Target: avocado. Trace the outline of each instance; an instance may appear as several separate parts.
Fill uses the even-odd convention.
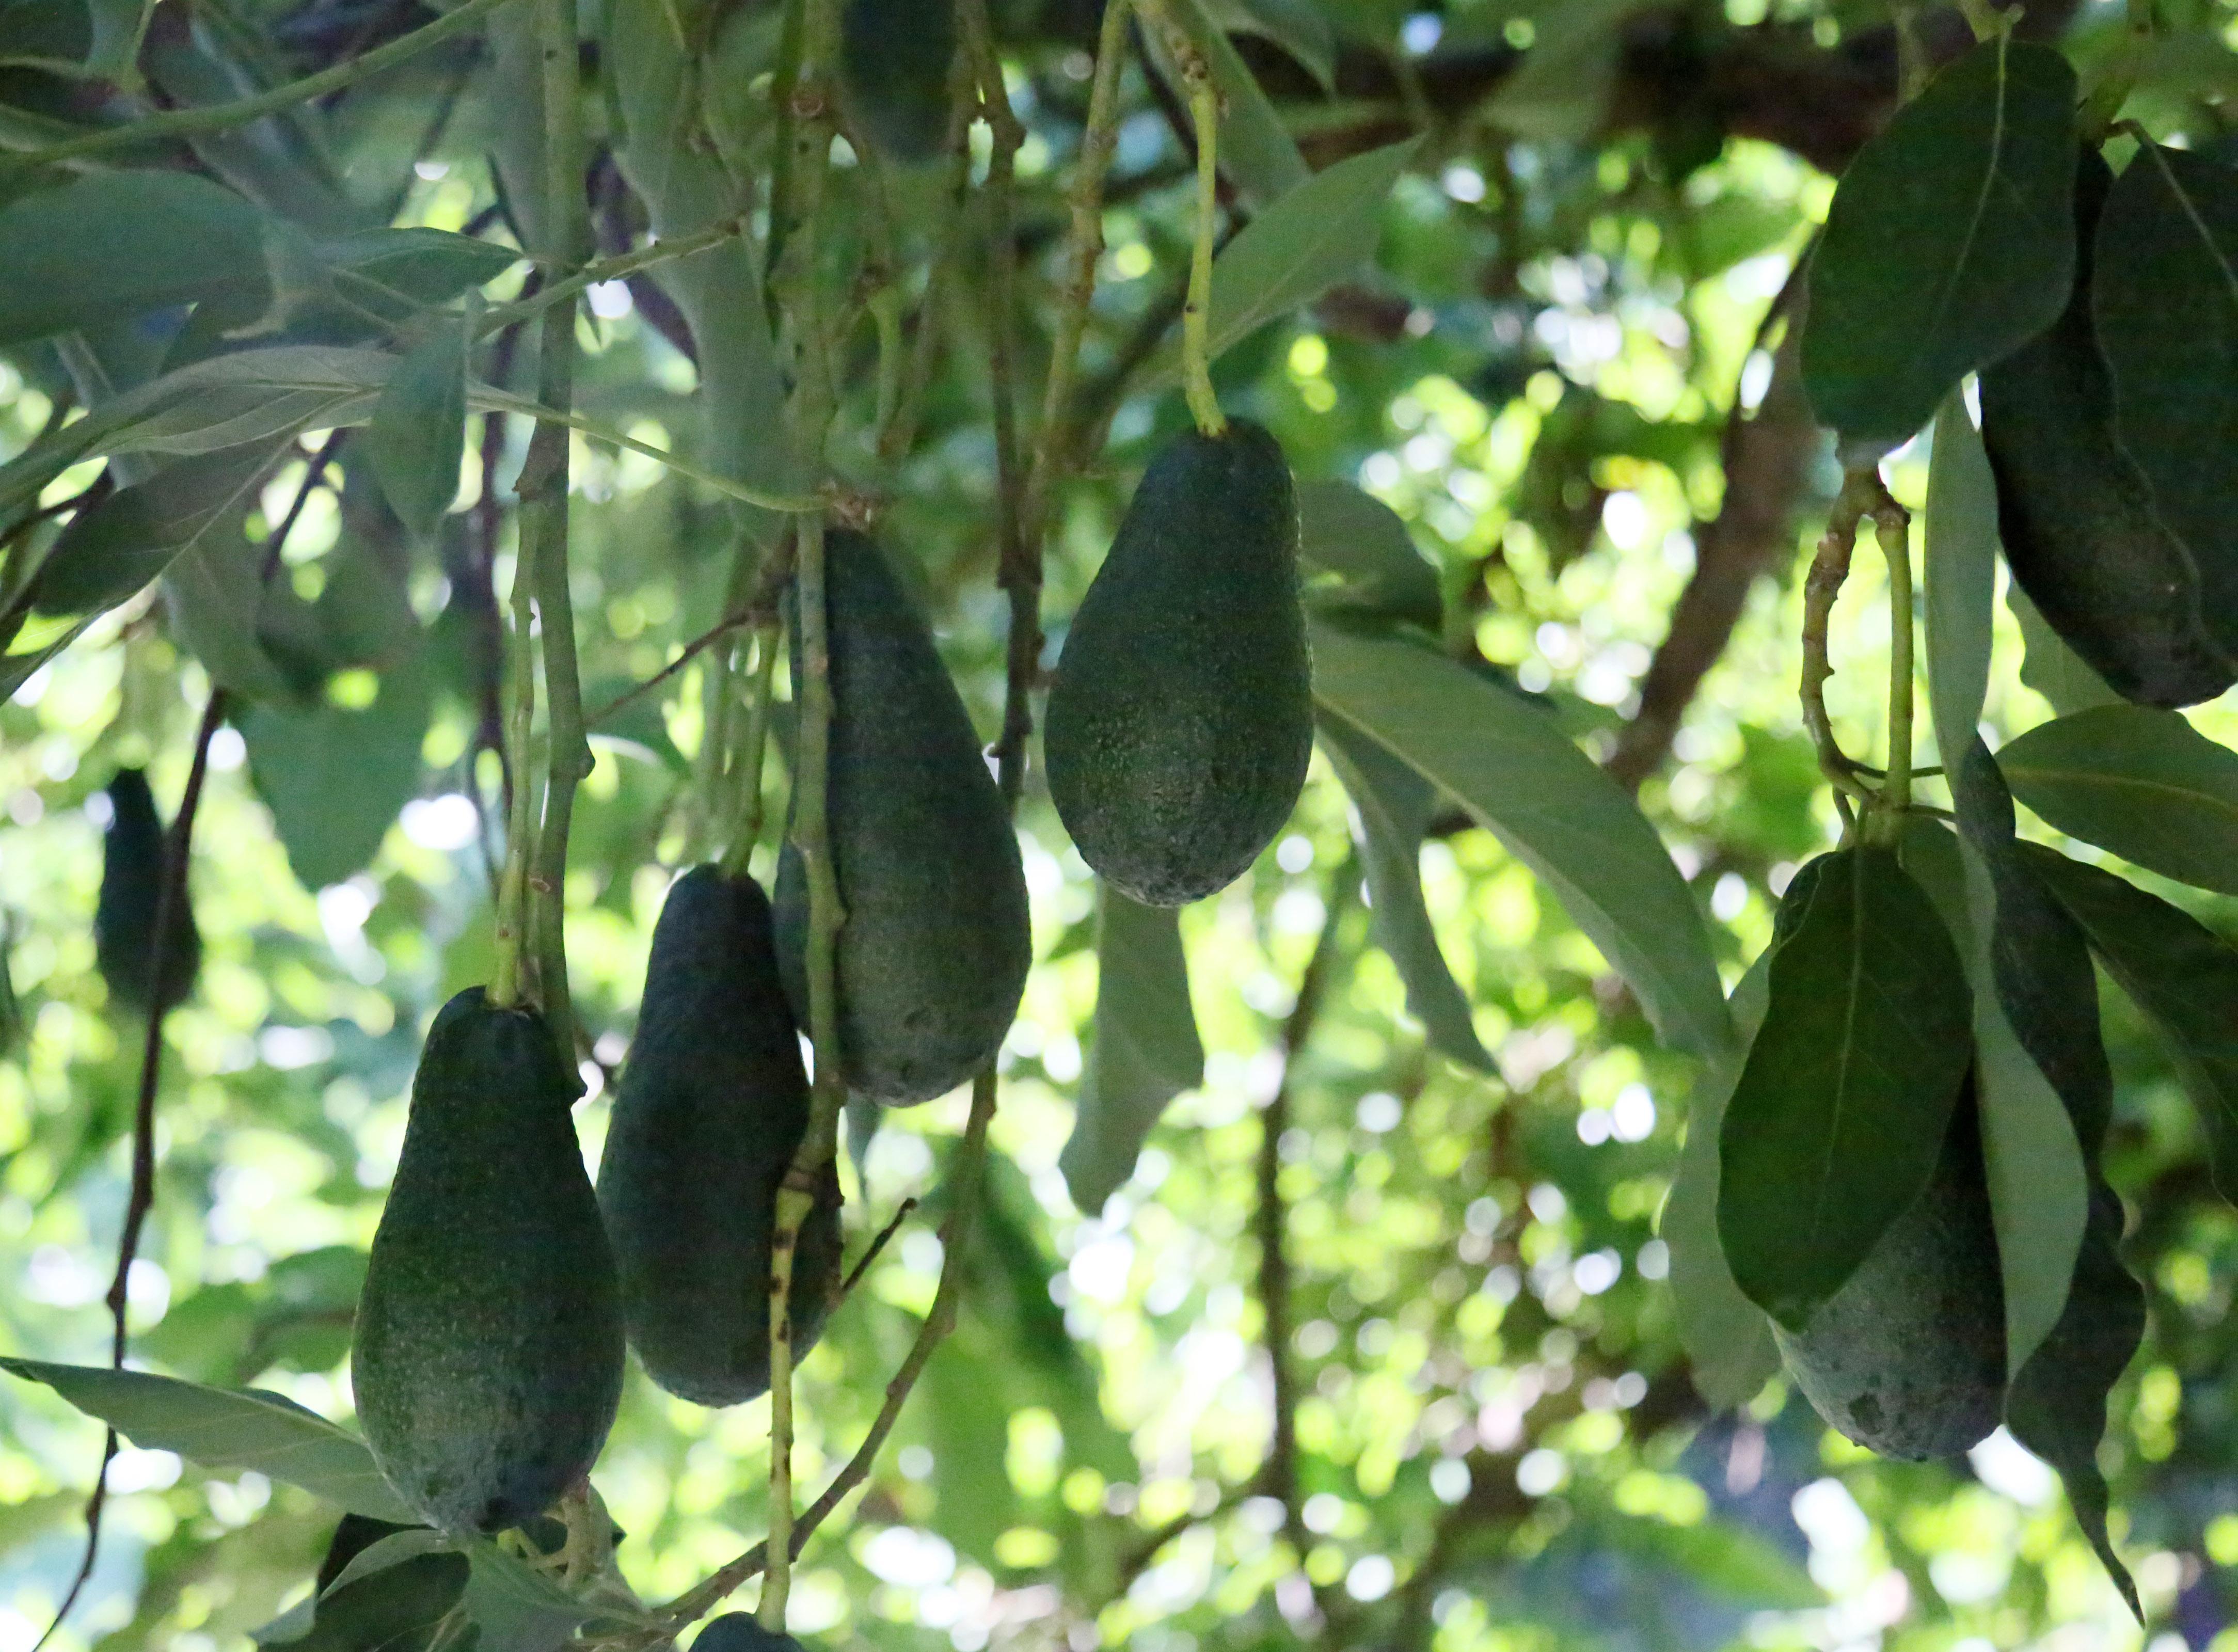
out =
[[[119,769],[106,790],[113,812],[104,836],[103,869],[94,922],[97,967],[115,1001],[140,1013],[168,1011],[190,993],[199,966],[202,945],[185,889],[173,914],[161,961],[153,958],[169,838],[142,770]]]
[[[1919,1461],[1962,1452],[1994,1431],[2000,1422],[2007,1371],[2002,1275],[1983,1163],[1976,1090],[1970,1077],[1953,1111],[1933,1175],[1916,1201],[1892,1224],[1850,1280],[1795,1333],[1774,1324],[1774,1335],[1790,1371],[1820,1416],[1846,1437],[1884,1456]]]
[[[495,1008],[479,987],[456,995],[435,1017],[415,1074],[402,1153],[373,1245],[355,1325],[351,1368],[358,1410],[376,1463],[403,1500],[437,1528],[454,1535],[499,1530],[536,1516],[588,1473],[616,1414],[623,1372],[624,1332],[614,1264],[569,1113],[575,1085],[543,1020],[531,1009]]]
[[[1173,439],[1153,459],[1066,637],[1048,705],[1044,745],[1050,790],[1058,812],[1088,865],[1131,898],[1150,906],[1177,907],[1217,891],[1244,873],[1288,820],[1303,786],[1314,739],[1310,666],[1297,569],[1299,521],[1290,472],[1277,441],[1261,426],[1238,419],[1218,438],[1192,431]]]
[[[729,1613],[709,1622],[693,1642],[692,1652],[804,1652],[801,1642],[789,1634],[776,1633],[763,1628],[755,1617],[745,1613]]]
[[[844,918],[836,946],[841,1072],[854,1090],[888,1105],[922,1102],[951,1091],[993,1058],[1016,1013],[1032,956],[1028,900],[1016,837],[970,721],[925,625],[877,545],[859,534],[836,530],[825,542],[827,639],[832,709],[826,790],[828,836]],[[781,856],[774,900],[777,946],[787,993],[800,1024],[810,1025],[805,961],[809,902],[804,865],[789,838]],[[797,585],[786,598],[794,684],[802,682]]]
[[[705,1405],[727,1405],[755,1398],[770,1387],[771,1244],[778,1189],[806,1130],[811,1102],[796,1025],[778,976],[769,904],[758,882],[709,865],[691,869],[671,888],[654,933],[638,1027],[619,1082],[598,1182],[599,1200],[614,1249],[629,1338],[656,1382],[672,1394]],[[840,1195],[835,1166],[827,1166],[796,1252],[790,1303],[796,1357],[813,1344],[837,1293],[841,1265]]]
[[[841,16],[840,68],[847,109],[853,122],[887,157],[907,164],[936,159],[946,147],[950,118],[950,81],[958,43],[953,0],[847,0]]]

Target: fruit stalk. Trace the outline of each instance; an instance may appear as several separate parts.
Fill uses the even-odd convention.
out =
[[[1890,678],[1888,773],[1879,792],[1879,802],[1892,830],[1901,829],[1902,816],[1910,803],[1915,705],[1914,680],[1915,631],[1908,513],[1884,492],[1872,511],[1877,539],[1889,567],[1891,636]]]
[[[1217,132],[1220,97],[1202,52],[1163,0],[1136,0],[1140,10],[1157,27],[1186,90],[1196,149],[1197,208],[1191,262],[1183,310],[1182,367],[1185,395],[1200,432],[1209,438],[1224,435],[1227,426],[1209,378],[1208,318],[1212,269],[1217,230]]]

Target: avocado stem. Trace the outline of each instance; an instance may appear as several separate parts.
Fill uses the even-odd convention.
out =
[[[1225,436],[1227,426],[1209,376],[1208,319],[1217,218],[1217,132],[1219,96],[1202,56],[1193,51],[1183,66],[1197,148],[1197,214],[1187,298],[1183,314],[1183,359],[1186,397],[1201,433],[1212,438]]]

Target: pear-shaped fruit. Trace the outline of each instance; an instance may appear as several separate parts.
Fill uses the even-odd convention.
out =
[[[1071,623],[1049,701],[1044,744],[1051,796],[1087,864],[1127,895],[1149,906],[1176,907],[1217,891],[1244,872],[1286,823],[1304,783],[1313,739],[1310,664],[1298,582],[1298,517],[1290,472],[1278,443],[1263,427],[1239,419],[1217,438],[1193,432],[1173,439],[1153,460],[1124,517],[1111,551]]]
[[[705,1405],[726,1405],[752,1399],[769,1389],[771,1256],[777,1192],[806,1130],[811,1102],[795,1023],[778,975],[768,902],[754,880],[701,865],[672,886],[655,930],[636,1034],[619,1082],[597,1188],[615,1254],[630,1341],[655,1381],[673,1394]],[[837,1167],[827,1167],[816,1204],[800,1233],[789,1298],[795,1357],[812,1345],[837,1293],[842,1258]]]
[[[167,852],[167,835],[142,770],[129,768],[119,770],[107,790],[112,814],[104,838],[103,869],[94,922],[96,963],[113,1000],[135,1011],[169,1010],[184,999],[192,988],[201,957],[201,939],[184,887],[171,917],[161,960],[155,958],[156,935]]]
[[[710,1621],[693,1642],[692,1652],[803,1652],[802,1643],[792,1635],[765,1629],[753,1616],[744,1613],[730,1613]]]
[[[842,530],[827,537],[825,573],[828,653],[833,712],[827,770],[827,830],[844,918],[837,948],[841,1072],[852,1089],[889,1105],[924,1101],[957,1087],[993,1057],[1016,1013],[1031,959],[1028,900],[1016,836],[970,721],[921,618],[875,544]],[[804,862],[789,840],[780,862],[775,899],[776,936],[787,992],[801,1025],[811,1024],[805,964],[809,901]],[[796,598],[789,598],[794,683],[803,680]]]
[[[359,1413],[375,1460],[401,1497],[432,1524],[451,1534],[497,1530],[534,1517],[587,1474],[614,1419],[623,1373],[624,1335],[614,1264],[572,1122],[573,1080],[541,1017],[529,1009],[494,1008],[478,987],[455,995],[435,1018],[415,1075],[402,1154],[373,1246],[356,1321],[351,1369]]]
[[[2006,1374],[2005,1321],[2000,1262],[1986,1182],[1975,1088],[1970,1080],[1956,1105],[1934,1173],[1917,1200],[1892,1224],[1848,1282],[1795,1333],[1774,1325],[1775,1336],[1788,1367],[1819,1415],[1849,1438],[1885,1456],[1920,1461],[1963,1451],[1992,1431],[2001,1418]]]

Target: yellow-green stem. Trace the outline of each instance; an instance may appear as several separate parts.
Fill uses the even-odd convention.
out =
[[[1197,212],[1188,293],[1183,315],[1183,362],[1185,394],[1200,431],[1208,438],[1224,435],[1227,426],[1210,380],[1208,328],[1215,245],[1217,226],[1217,129],[1219,96],[1202,58],[1193,55],[1185,70],[1197,147]]]
[[[1889,568],[1891,637],[1889,697],[1889,768],[1879,794],[1882,806],[1890,815],[1900,816],[1910,803],[1915,707],[1914,623],[1909,523],[1906,514],[1884,496],[1884,506],[1875,512],[1876,536]]]
[[[726,874],[735,878],[747,876],[752,853],[763,826],[762,777],[765,759],[778,633],[774,624],[758,625],[751,635],[758,656],[749,685],[746,728],[738,745],[737,772],[729,778],[735,807],[722,866]]]
[[[518,539],[508,607],[507,670],[510,700],[507,729],[507,754],[511,785],[507,828],[507,851],[497,895],[495,956],[488,1000],[500,1008],[520,1003],[525,989],[522,952],[526,941],[526,899],[533,837],[535,783],[533,742],[535,701],[535,663],[533,637],[533,576],[522,541]]]

